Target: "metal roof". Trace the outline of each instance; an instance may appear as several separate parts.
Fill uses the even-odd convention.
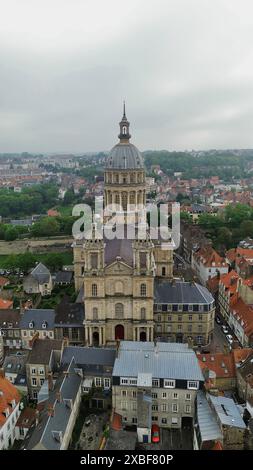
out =
[[[144,168],[144,165],[142,156],[138,149],[132,144],[128,142],[129,143],[119,143],[114,146],[111,150],[108,157],[106,164],[106,169],[140,169]]]
[[[219,440],[224,440],[219,426],[217,422],[215,412],[211,408],[203,392],[199,391],[197,394],[197,419],[202,442],[206,441]]]
[[[222,396],[215,396],[209,395],[208,398],[212,404],[218,416],[220,421],[223,425],[240,428],[242,429],[246,429],[246,426],[241,416],[238,408],[233,399]]]
[[[160,378],[204,381],[203,375],[199,365],[198,360],[193,350],[189,349],[185,344],[162,343],[158,342],[156,346],[151,342],[122,342],[119,351],[118,356],[115,361],[113,372],[113,376],[130,377],[138,377],[138,374],[147,373],[151,373],[153,378]]]
[[[215,301],[210,292],[204,287],[198,284],[184,281],[175,281],[171,282],[166,280],[155,280],[154,291],[154,302],[156,303],[195,304],[210,304]]]

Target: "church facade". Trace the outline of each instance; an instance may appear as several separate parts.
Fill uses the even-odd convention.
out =
[[[136,236],[135,227],[136,221],[145,214],[146,193],[145,170],[142,156],[138,149],[130,142],[129,123],[126,117],[125,107],[120,125],[119,143],[114,146],[108,156],[104,174],[104,196],[105,218],[108,222],[116,211],[126,232],[126,220],[130,223],[134,235],[121,238],[109,239],[99,232],[93,223],[89,237],[79,240],[75,240],[73,245],[74,257],[75,283],[76,290],[82,293],[85,311],[85,344],[89,346],[106,346],[115,345],[117,340],[143,341],[152,341],[160,335],[159,331],[169,331],[165,323],[161,330],[157,322],[161,315],[156,311],[157,307],[155,294],[160,283],[164,286],[173,284],[173,250],[170,246],[162,248],[160,239],[152,240],[148,232],[141,238]],[[203,339],[203,343],[208,343],[210,335],[210,328],[205,328],[206,335]],[[186,341],[189,335],[186,328],[185,337],[180,333],[180,342]],[[167,337],[167,340],[177,340],[175,331],[175,338]],[[166,323],[165,314],[163,318]],[[208,317],[208,326],[210,321]]]

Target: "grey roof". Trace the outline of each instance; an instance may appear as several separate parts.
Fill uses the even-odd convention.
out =
[[[55,327],[62,327],[67,326],[78,327],[83,326],[84,316],[84,303],[70,303],[68,296],[64,296],[61,302],[56,308],[55,323]]]
[[[61,444],[53,436],[53,431],[57,431],[62,433],[62,437],[63,439],[67,428],[72,411],[69,407],[66,406],[64,399],[72,399],[73,406],[75,402],[81,385],[82,379],[75,371],[76,364],[73,359],[68,368],[68,376],[61,376],[61,380],[57,390],[60,390],[61,394],[61,401],[56,401],[56,390],[54,390],[49,398],[49,402],[53,405],[55,415],[48,417],[45,409],[43,421],[34,431],[33,435],[32,435],[27,448],[31,450],[36,448],[40,449],[55,450],[60,450]]]
[[[223,441],[223,437],[219,426],[217,422],[215,412],[211,408],[203,392],[199,391],[197,394],[197,420],[201,437],[202,442],[206,441],[219,440]]]
[[[55,278],[55,282],[56,284],[61,283],[71,283],[71,282],[73,278],[73,272],[71,271],[58,271]]]
[[[107,159],[106,166],[107,169],[140,169],[144,168],[143,159],[141,154],[137,148],[133,144],[129,143],[117,143],[111,150]]]
[[[172,282],[165,280],[161,280],[155,279],[154,296],[154,303],[167,303],[176,304],[180,303],[185,304],[211,304],[214,300],[212,294],[204,287],[199,284],[183,281],[176,281]]]
[[[47,267],[42,264],[43,263],[38,263],[38,265],[31,271],[30,275],[40,283],[38,284],[43,284],[49,282],[50,280],[50,276],[51,276],[50,272]]]
[[[116,350],[108,348],[94,348],[73,346],[65,347],[62,358],[62,364],[69,364],[74,356],[75,361],[78,366],[93,365],[111,366],[112,367],[114,363],[116,354]]]
[[[55,315],[55,311],[52,309],[27,309],[29,310],[25,310],[25,311],[21,317],[20,324],[20,328],[23,329],[29,329],[29,328],[37,330],[45,330],[45,331],[54,329]],[[32,321],[33,323],[33,327],[29,326]],[[46,327],[42,327],[42,326],[45,322]]]
[[[118,239],[116,238],[112,240],[107,240],[105,246],[105,264],[108,265],[116,261],[116,257],[120,257],[121,258],[123,262],[130,266],[133,266],[133,249],[132,245],[133,241],[129,239],[126,238],[122,239]]]
[[[52,351],[61,351],[63,343],[63,341],[61,340],[52,340],[48,338],[44,338],[46,339],[37,339],[33,344],[32,350],[30,351],[27,363],[32,364],[49,364],[49,363],[51,359],[51,355]]]
[[[152,342],[142,342],[122,341],[120,344],[119,354],[115,361],[113,372],[113,376],[136,377],[141,373],[151,373],[153,378],[160,378],[204,381],[203,375],[199,365],[198,360],[193,350],[188,348],[188,345],[176,343],[157,343],[156,345]]]
[[[209,395],[208,398],[212,404],[218,416],[220,421],[223,425],[235,427],[243,429],[246,429],[246,426],[241,416],[238,408],[233,399],[222,396],[215,396]]]
[[[3,364],[3,368],[8,375],[8,373],[15,374],[19,374],[23,372],[25,368],[25,364],[27,360],[28,353],[24,353],[26,354],[18,355],[12,355],[6,356]]]

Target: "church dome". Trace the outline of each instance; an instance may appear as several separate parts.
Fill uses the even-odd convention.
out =
[[[131,137],[129,130],[130,123],[128,121],[126,117],[125,110],[125,105],[124,103],[123,116],[121,121],[119,124],[120,128],[120,132],[119,136],[120,142],[113,147],[109,154],[106,164],[106,169],[117,169],[122,170],[124,169],[129,170],[144,169],[144,165],[142,156],[138,149],[132,144],[129,141]]]
[[[107,160],[106,169],[144,169],[143,159],[141,154],[137,148],[133,144],[129,143],[120,143],[114,146],[110,152]]]

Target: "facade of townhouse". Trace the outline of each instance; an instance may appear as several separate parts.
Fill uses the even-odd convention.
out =
[[[20,402],[20,396],[18,391],[15,386],[6,379],[4,375],[4,372],[1,368],[0,373],[0,450],[5,450],[11,447],[14,442],[16,437],[15,432],[15,426],[20,414],[19,404]]]
[[[224,258],[222,258],[210,245],[199,249],[197,252],[193,253],[192,258],[192,268],[204,286],[210,278],[215,277],[219,273],[220,275],[228,273],[228,265]]]
[[[21,316],[19,310],[2,310],[0,317],[0,328],[1,334],[3,338],[4,346],[8,349],[16,349],[18,350],[22,348],[21,332],[20,327],[20,322]]]
[[[155,336],[160,339],[171,342],[186,342],[190,341],[196,345],[208,345],[212,339],[214,328],[215,306],[214,298],[206,288],[196,283],[177,280],[170,281],[160,280],[155,281],[154,300],[154,314]]]
[[[55,371],[59,370],[63,350],[67,343],[66,341],[45,339],[39,339],[35,338],[26,363],[26,372],[28,392],[30,399],[37,400],[39,392],[44,383],[48,379],[48,375],[53,373]]]
[[[124,341],[120,344],[114,366],[112,388],[112,403],[114,411],[121,416],[123,425],[135,425],[137,428],[138,442],[151,442],[151,428],[153,423],[165,428],[180,428],[185,424],[192,425],[195,409],[195,400],[197,391],[203,387],[204,379],[195,353],[184,344],[169,343],[133,342]]]
[[[22,343],[22,347],[25,349],[30,349],[30,342],[36,333],[41,339],[46,338],[54,339],[55,312],[54,310],[50,309],[29,309],[25,310],[20,319],[20,327]]]
[[[219,286],[218,301],[220,312],[224,319],[228,322],[230,314],[230,301],[232,297],[238,290],[239,275],[233,269],[228,273],[220,276]]]

